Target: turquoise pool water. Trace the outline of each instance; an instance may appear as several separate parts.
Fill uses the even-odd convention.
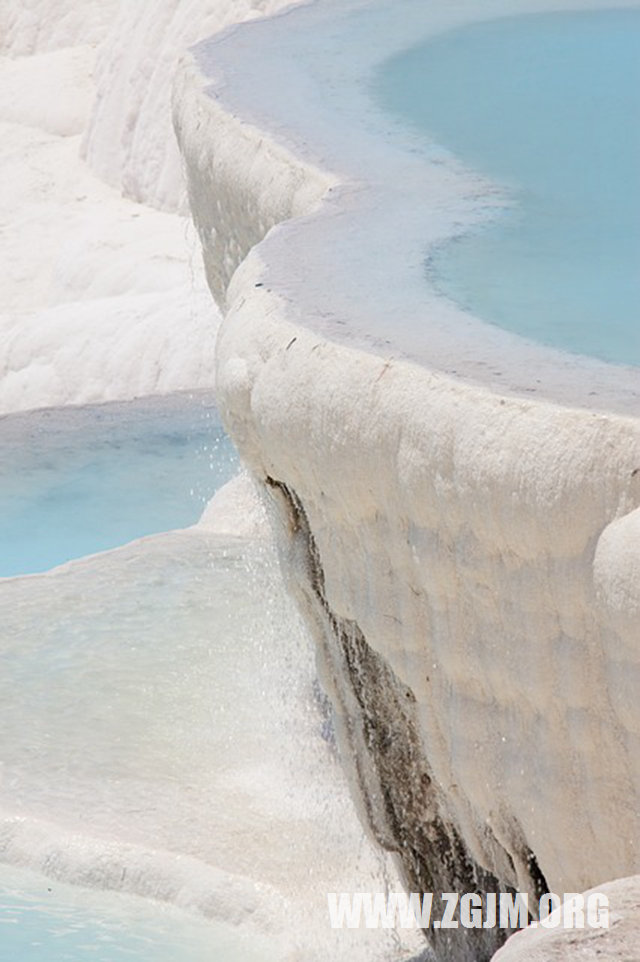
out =
[[[0,957],[8,962],[212,962],[221,958],[226,962],[258,962],[260,956],[247,939],[243,939],[228,926],[201,922],[169,907],[105,893],[84,892],[23,872],[4,868],[0,873]]]
[[[510,202],[503,214],[434,251],[426,264],[431,284],[479,317],[544,344],[618,363],[640,363],[640,11],[616,11],[522,16],[471,25],[437,36],[386,62],[375,77],[373,89],[377,103],[455,154],[464,163],[505,188]]]
[[[168,399],[67,409],[51,409],[0,418],[0,577],[44,571],[62,562],[121,545],[137,537],[195,523],[212,493],[238,471],[238,463],[234,448],[224,432],[211,402]]]

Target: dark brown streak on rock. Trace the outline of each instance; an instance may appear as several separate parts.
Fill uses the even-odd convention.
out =
[[[396,853],[409,892],[434,892],[434,919],[440,910],[440,892],[508,892],[514,890],[474,861],[447,814],[446,797],[433,778],[419,732],[414,693],[395,676],[387,662],[369,645],[356,622],[335,616],[326,599],[324,574],[318,550],[305,510],[297,494],[284,483],[267,477],[266,484],[284,497],[288,510],[288,530],[305,541],[307,587],[322,611],[324,626],[324,655],[332,667],[333,695],[341,704],[333,706],[347,720],[342,730],[351,763],[355,762],[359,794],[372,833],[381,846]],[[429,930],[425,934],[441,962],[488,962],[510,932],[499,929],[460,929],[454,930]],[[368,758],[365,772],[361,758]],[[535,857],[527,851],[530,862]]]

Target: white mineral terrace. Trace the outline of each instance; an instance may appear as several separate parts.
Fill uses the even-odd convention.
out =
[[[640,574],[640,383],[636,371],[554,352],[479,322],[428,290],[423,267],[426,250],[501,202],[488,186],[376,113],[366,94],[366,78],[381,60],[427,35],[467,21],[515,12],[508,0],[473,2],[352,2],[321,0],[202,43],[185,60],[174,89],[174,122],[187,168],[191,209],[202,242],[209,284],[226,313],[217,347],[217,378],[225,423],[257,479],[269,479],[283,517],[281,544],[303,612],[315,632],[325,679],[343,716],[343,743],[364,817],[382,840],[391,837],[380,766],[358,729],[360,711],[345,675],[336,626],[355,626],[415,707],[415,723],[442,817],[458,832],[472,857],[506,884],[531,889],[531,851],[551,891],[576,891],[638,871],[640,828],[639,682]],[[518,12],[591,9],[594,3],[520,2]],[[616,0],[597,8],[638,6]]]
[[[0,288],[0,415],[52,405],[84,404],[217,386],[224,423],[270,505],[289,587],[316,642],[319,675],[335,706],[338,745],[361,821],[397,859],[408,889],[425,884],[458,886],[465,862],[522,891],[579,892],[606,883],[615,924],[603,958],[629,958],[636,946],[640,833],[640,395],[639,371],[553,351],[479,321],[429,289],[424,268],[430,249],[491,216],[505,201],[499,189],[375,108],[367,85],[379,63],[428,36],[476,20],[536,11],[638,8],[640,0],[321,0],[302,5],[275,0],[37,0],[0,0],[0,129],[4,148],[0,216],[7,263]],[[86,796],[70,791],[73,819],[62,835],[42,777],[40,806],[26,818],[0,811],[0,858],[87,885],[121,887],[227,918],[237,895],[237,921],[270,940],[278,958],[344,958],[345,942],[325,943],[325,888],[393,885],[377,849],[365,846],[335,759],[292,782],[262,777],[262,735],[276,720],[255,724],[256,695],[241,701],[259,770],[239,778],[244,809],[210,783],[205,765],[200,789],[176,820],[173,797],[144,825],[121,792],[85,836],[72,826],[93,808]],[[192,565],[195,600],[190,609],[205,638],[211,631],[209,592],[213,551],[228,565],[226,539],[265,530],[252,485],[243,480],[218,494],[199,527],[150,539],[40,575],[5,582],[9,630],[37,641],[60,607],[74,615],[78,596],[103,610],[107,593],[136,593],[132,562],[143,585],[166,567]],[[293,690],[293,669],[311,686],[316,671],[299,642],[298,617],[271,580],[271,562],[262,584],[222,589],[226,604],[246,613],[280,687]],[[580,934],[527,929],[498,953],[499,960],[587,958],[603,932]],[[202,688],[185,684],[183,728],[197,772],[203,752],[191,719],[210,709],[205,675],[197,673]],[[233,673],[261,688],[250,646],[238,661],[240,627],[223,647]],[[219,314],[203,281],[196,240],[186,228],[183,166],[208,282],[224,317],[215,343]],[[445,962],[484,962],[496,947],[488,941],[478,948],[440,946]],[[384,945],[357,931],[348,958],[382,958]],[[313,756],[309,719],[296,735]],[[56,716],[83,742],[72,712]],[[210,804],[215,796],[223,818],[212,833]],[[270,826],[268,845],[255,828],[257,814]],[[68,764],[69,740],[60,739],[61,765]],[[17,706],[15,732],[23,734],[23,707]],[[286,725],[296,721],[283,700]],[[275,822],[271,805],[285,801]]]

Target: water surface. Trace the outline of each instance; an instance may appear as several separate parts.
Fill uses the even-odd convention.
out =
[[[640,50],[640,11],[621,10],[564,14],[528,15],[465,26],[427,41],[385,63],[375,79],[374,94],[379,103],[505,189],[510,206],[498,219],[441,247],[430,256],[427,266],[430,282],[479,317],[543,343],[613,362],[640,364]]]
[[[225,434],[211,401],[168,398],[135,402],[39,411],[0,417],[0,576],[40,572],[69,560],[121,545],[135,538],[195,523],[212,494],[238,471],[238,460],[231,442]]]

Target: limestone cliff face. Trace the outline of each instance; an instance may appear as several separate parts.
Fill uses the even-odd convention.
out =
[[[637,532],[640,497],[640,423],[631,417],[497,393],[407,361],[384,359],[309,327],[299,311],[295,285],[313,284],[312,276],[282,282],[282,251],[294,251],[329,213],[326,198],[337,179],[302,161],[265,132],[236,118],[204,90],[206,80],[194,59],[183,64],[174,99],[174,120],[188,175],[191,210],[200,235],[211,289],[227,311],[218,342],[217,379],[225,425],[273,503],[283,560],[301,609],[315,634],[322,679],[332,698],[341,750],[363,821],[382,845],[398,854],[408,886],[429,891],[516,890],[570,892],[637,871],[640,860],[640,711],[637,694],[640,677],[640,588]],[[490,934],[469,932],[468,941],[440,939],[436,947],[442,959],[489,958],[497,946]]]

